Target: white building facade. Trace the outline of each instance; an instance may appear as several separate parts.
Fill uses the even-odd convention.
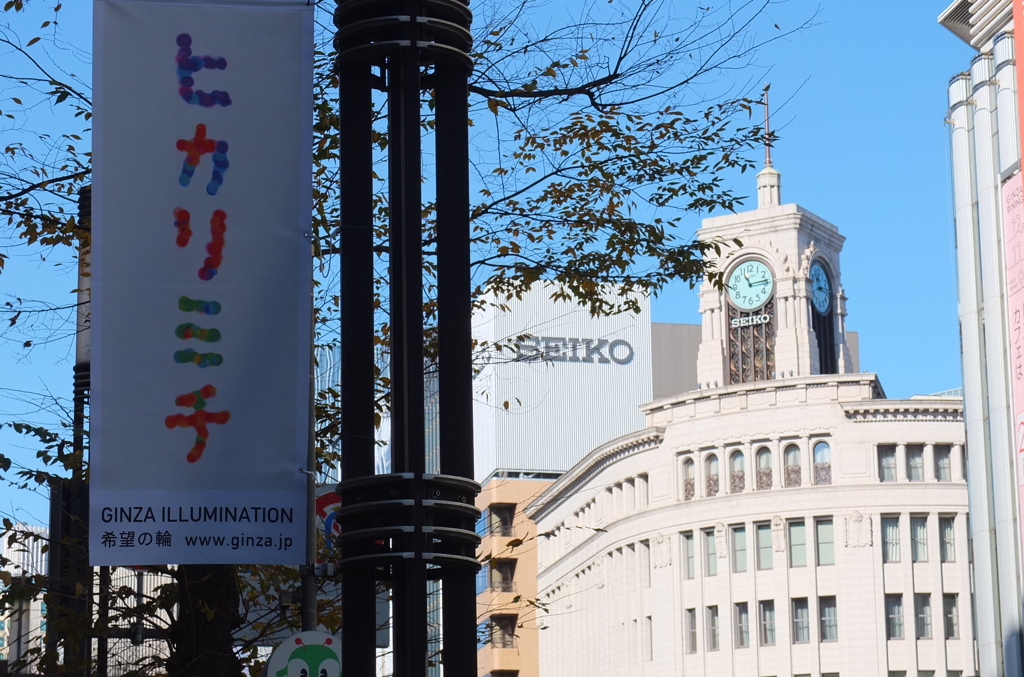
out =
[[[539,284],[519,299],[495,300],[474,316],[474,336],[481,345],[478,361],[483,365],[474,382],[475,472],[480,481],[496,470],[555,472],[567,470],[596,445],[644,425],[638,406],[652,398],[651,329],[649,302],[645,297],[636,299],[641,312],[628,312],[606,317],[593,317],[575,302],[552,299],[554,288]]]
[[[838,258],[844,240],[833,225],[796,205],[780,204],[780,175],[769,165],[758,177],[759,209],[706,220],[699,237],[742,240],[743,248],[725,249],[718,266],[725,276],[725,290],[707,284],[701,289],[702,337],[697,368],[701,389],[655,400],[642,407],[646,426],[594,449],[526,509],[540,532],[538,586],[547,630],[540,633],[541,674],[550,677],[593,675],[670,675],[962,677],[975,675],[962,405],[958,398],[887,399],[875,374],[856,374],[845,334],[845,299]]]
[[[1007,292],[1002,187],[1019,174],[1021,152],[1018,125],[1018,95],[1011,0],[957,0],[940,15],[939,22],[978,52],[966,72],[955,75],[950,81],[947,120],[951,142],[954,215],[957,249],[958,295],[964,371],[963,378],[967,441],[970,451],[968,467],[977,615],[978,651],[981,673],[998,677],[1023,675],[1022,632],[1024,621],[1018,486],[1022,479],[1014,458],[1012,389],[1013,361]]]

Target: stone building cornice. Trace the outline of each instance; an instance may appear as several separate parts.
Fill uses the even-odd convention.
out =
[[[963,422],[963,400],[951,398],[921,398],[906,400],[884,400],[861,403],[845,403],[841,405],[847,419],[859,423],[927,421],[937,422]]]
[[[535,522],[545,516],[551,507],[555,506],[607,467],[627,457],[657,448],[663,443],[665,428],[653,427],[634,432],[611,441],[594,450],[567,472],[524,509],[529,518]]]

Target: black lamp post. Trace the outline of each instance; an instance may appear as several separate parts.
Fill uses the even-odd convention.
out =
[[[468,160],[468,85],[471,13],[463,0],[339,0],[336,14],[341,134],[342,458],[340,562],[343,579],[342,675],[374,675],[375,595],[379,583],[391,586],[393,611],[394,675],[426,677],[428,661],[427,580],[441,581],[443,662],[446,674],[474,676],[476,669],[475,602],[476,495],[480,487],[473,481],[471,325]],[[390,385],[392,473],[374,475],[375,351],[372,151],[373,92],[386,92],[388,129],[389,263],[386,298],[390,306]],[[440,474],[426,472],[424,300],[421,103],[424,91],[434,93],[437,281],[437,376]]]

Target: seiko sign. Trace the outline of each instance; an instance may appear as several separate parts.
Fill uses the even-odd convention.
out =
[[[634,350],[630,343],[622,339],[613,340],[566,337],[528,337],[516,342],[517,360],[524,361],[575,362],[607,364],[612,363],[623,365],[631,363],[634,357]]]
[[[760,314],[747,317],[737,318],[732,318],[730,321],[730,327],[735,328],[763,324],[768,324],[771,320],[771,316],[767,314]]]

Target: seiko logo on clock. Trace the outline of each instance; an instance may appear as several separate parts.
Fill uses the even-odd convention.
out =
[[[747,317],[737,318],[732,318],[730,321],[730,328],[736,328],[762,324],[768,324],[771,320],[771,316],[767,314],[760,314]]]

